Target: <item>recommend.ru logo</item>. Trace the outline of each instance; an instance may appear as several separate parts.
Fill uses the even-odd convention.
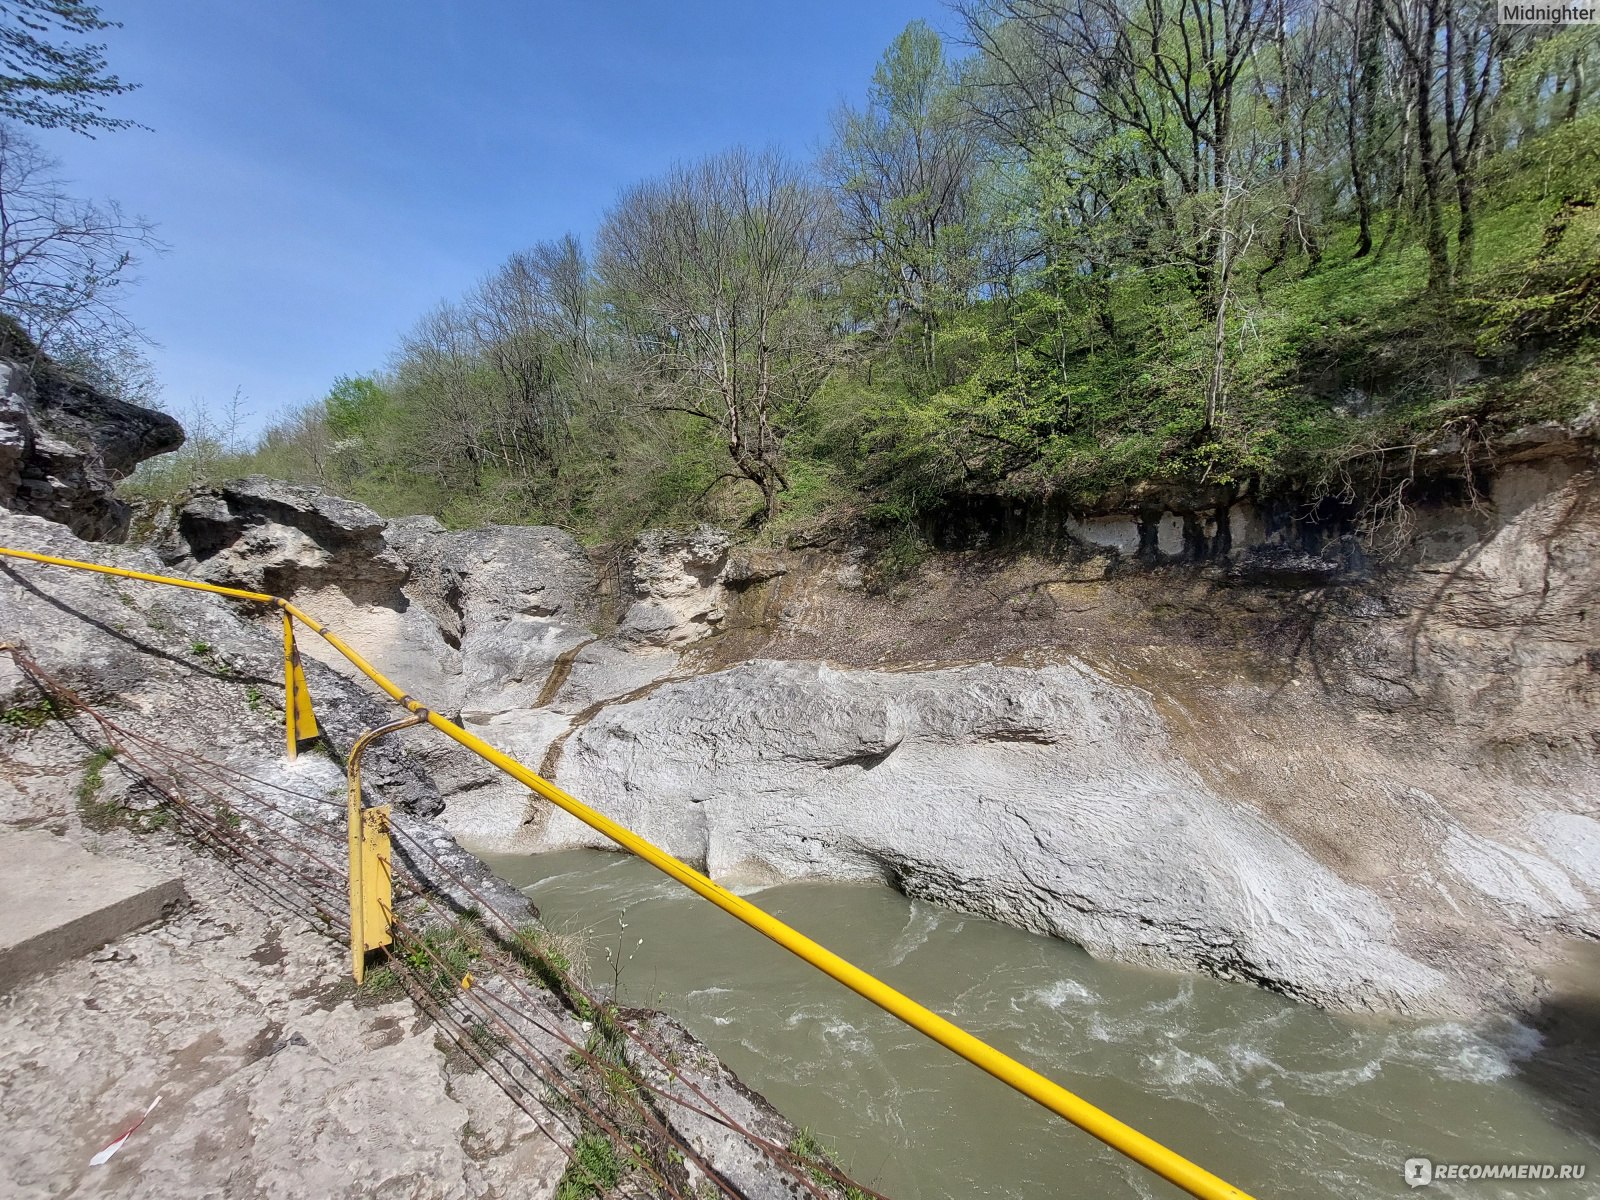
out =
[[[1428,1157],[1417,1156],[1405,1160],[1403,1170],[1405,1181],[1411,1188],[1420,1188],[1436,1182],[1453,1181],[1503,1180],[1530,1181],[1580,1181],[1586,1177],[1587,1163],[1491,1163],[1435,1162]]]

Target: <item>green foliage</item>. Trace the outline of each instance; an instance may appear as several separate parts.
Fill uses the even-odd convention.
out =
[[[614,1004],[606,1003],[594,1012],[585,1047],[600,1078],[603,1088],[615,1099],[626,1102],[636,1096],[642,1086],[626,1057],[626,1036],[619,1023],[618,1013]]]
[[[895,528],[874,562],[871,582],[875,588],[888,588],[914,574],[930,554],[931,549],[915,525],[906,524]]]
[[[961,369],[956,384],[934,391],[880,369],[830,381],[820,406],[818,436],[850,479],[871,498],[867,514],[896,527],[962,491],[1090,498],[1148,480],[1314,480],[1359,448],[1425,439],[1469,411],[1483,410],[1507,426],[1548,410],[1548,394],[1516,386],[1520,365],[1499,376],[1493,364],[1524,347],[1541,347],[1559,359],[1600,328],[1600,208],[1561,200],[1600,184],[1600,162],[1584,153],[1537,154],[1529,147],[1520,173],[1496,177],[1495,205],[1478,220],[1476,267],[1446,302],[1429,295],[1426,257],[1417,245],[1357,258],[1351,226],[1334,230],[1315,265],[1300,257],[1286,270],[1259,278],[1239,296],[1226,330],[1232,382],[1215,426],[1203,429],[1203,384],[1211,350],[1210,329],[1186,292],[1141,279],[1115,283],[1103,299],[1117,315],[1118,338],[1083,322],[1075,293],[1032,292],[1011,302],[977,304],[942,333]],[[1490,356],[1486,377],[1464,384],[1455,365],[1477,354]],[[891,570],[912,541],[898,533],[884,562]],[[1540,173],[1546,200],[1530,199],[1525,171]],[[1589,135],[1577,125],[1561,134],[1574,146],[1587,146]]]
[[[506,1046],[506,1038],[501,1030],[483,1019],[473,1019],[466,1028],[467,1038],[484,1058],[492,1058]]]
[[[789,1143],[787,1149],[805,1168],[813,1183],[820,1188],[834,1189],[840,1186],[833,1173],[822,1168],[837,1162],[837,1153],[822,1142],[810,1129],[802,1128]],[[842,1193],[845,1200],[864,1200],[865,1194],[861,1189],[851,1184],[844,1184]]]
[[[134,499],[155,505],[174,504],[195,488],[248,473],[256,466],[255,456],[248,452],[242,437],[244,415],[242,394],[236,392],[226,404],[212,408],[197,403],[178,415],[187,435],[181,449],[146,460],[118,489]],[[298,475],[292,472],[282,477],[294,480]]]
[[[532,922],[518,927],[509,945],[510,953],[526,977],[558,995],[565,996],[567,992],[567,974],[573,965],[570,948],[564,939]]]
[[[83,764],[83,774],[76,791],[76,798],[81,805],[94,800],[104,784],[104,769],[115,757],[116,751],[110,748],[101,748],[90,755]]]
[[[0,10],[0,118],[46,128],[64,128],[80,133],[127,128],[136,124],[130,120],[106,116],[102,99],[131,91],[135,87],[108,73],[103,45],[75,40],[116,26],[101,18],[99,6],[75,0],[9,0]],[[68,41],[51,40],[50,35],[67,34]]]
[[[388,392],[372,377],[338,377],[323,402],[325,420],[331,432],[341,438],[359,437],[374,430],[382,419],[389,402]]]
[[[0,723],[13,729],[30,730],[39,728],[51,720],[65,719],[70,713],[70,707],[50,696],[41,696],[38,700],[24,703],[11,703],[0,709]]]
[[[398,973],[391,966],[382,966],[365,972],[359,993],[366,1001],[376,1004],[386,1003],[399,998],[404,992],[403,983]]]
[[[607,218],[594,268],[572,237],[515,254],[464,297],[422,317],[381,376],[341,376],[322,400],[284,416],[245,452],[229,419],[202,428],[168,466],[146,465],[129,490],[159,500],[218,474],[250,470],[331,487],[390,515],[424,511],[455,527],[491,522],[554,524],[591,543],[619,541],[653,525],[724,524],[779,543],[854,520],[875,525],[874,582],[887,586],[917,570],[929,514],[974,495],[1091,505],[1145,483],[1318,487],[1383,449],[1578,410],[1586,393],[1552,381],[1589,378],[1600,317],[1600,92],[1582,85],[1600,66],[1593,31],[1534,31],[1495,37],[1482,6],[1446,12],[1452,33],[1430,52],[1491,56],[1494,69],[1468,72],[1482,102],[1446,109],[1432,92],[1440,187],[1428,201],[1416,161],[1390,153],[1417,97],[1398,36],[1372,5],[1361,20],[1333,21],[1247,3],[1213,26],[1185,4],[1091,5],[1069,21],[1037,21],[1018,0],[986,0],[960,9],[972,55],[958,60],[923,22],[910,24],[883,55],[861,107],[841,109],[818,171],[832,191],[831,215],[801,174],[775,160],[733,151],[628,190]],[[1227,129],[1215,104],[1186,111],[1186,81],[1200,73],[1230,89]],[[1451,123],[1468,146],[1459,161],[1442,151]]]
[[[101,793],[105,784],[105,768],[116,759],[117,751],[109,746],[95,751],[86,758],[82,767],[82,775],[75,791],[76,808],[83,827],[90,832],[104,833],[116,828],[124,828],[137,833],[148,833],[165,827],[169,818],[169,811],[162,807],[141,810],[129,806],[121,799],[101,799]]]
[[[76,806],[82,826],[90,832],[104,833],[128,822],[129,812],[120,802],[101,800],[99,794],[104,784],[103,768],[114,758],[114,751],[103,749],[92,753],[83,765],[83,773],[75,793]]]
[[[557,1184],[556,1200],[590,1200],[616,1185],[623,1177],[624,1165],[611,1141],[599,1132],[589,1131],[582,1134],[573,1145],[571,1162]]]
[[[407,939],[398,945],[398,956],[416,975],[424,987],[437,998],[447,998],[459,990],[462,980],[480,957],[480,951],[461,930],[453,926],[434,926],[424,930],[416,939]]]

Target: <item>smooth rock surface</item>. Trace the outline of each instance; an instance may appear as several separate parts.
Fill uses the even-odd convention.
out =
[[[0,877],[0,966],[0,993],[17,985],[22,979],[53,969],[174,912],[185,902],[182,881],[127,859],[89,853],[67,839],[36,830],[0,829],[0,861],[8,865]]]
[[[1383,1008],[1450,1006],[1448,980],[1401,950],[1393,917],[1379,898],[1345,882],[1260,817],[1218,796],[1174,755],[1149,700],[1076,665],[1034,670],[983,665],[911,674],[835,670],[817,664],[758,662],[660,688],[647,698],[609,709],[566,742],[560,781],[623,823],[722,878],[770,871],[780,876],[884,877],[906,893],[1077,942],[1098,954],[1258,981],[1300,997],[1343,1006]],[[543,827],[550,846],[605,843],[558,812]]]

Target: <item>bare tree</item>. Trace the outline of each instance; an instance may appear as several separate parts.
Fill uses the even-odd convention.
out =
[[[487,434],[482,389],[475,387],[478,345],[469,320],[460,306],[444,303],[423,317],[402,341],[393,363],[397,385],[418,418],[417,436],[412,439],[413,464],[420,473],[440,482],[460,481],[476,489],[483,485],[483,471],[496,464]]]
[[[1324,68],[1331,73],[1327,89],[1341,92],[1338,108],[1352,197],[1359,226],[1354,258],[1363,258],[1373,250],[1372,221],[1378,201],[1375,178],[1379,151],[1392,123],[1380,103],[1386,60],[1383,43],[1383,0],[1353,0],[1349,5],[1330,4],[1325,11],[1336,30]]]
[[[1507,26],[1500,25],[1490,5],[1472,0],[1445,0],[1445,29],[1443,95],[1443,122],[1449,159],[1456,190],[1458,215],[1456,272],[1463,275],[1470,269],[1475,243],[1475,201],[1476,181],[1493,103],[1499,94],[1498,78],[1507,42]]]
[[[505,465],[525,475],[536,466],[553,473],[560,468],[560,449],[568,434],[571,394],[564,386],[563,345],[560,335],[561,319],[540,253],[520,251],[489,276],[468,300],[465,313],[482,358],[491,368],[500,386],[485,396],[485,416],[491,423]]]
[[[781,443],[784,416],[810,401],[832,361],[835,341],[822,304],[833,277],[834,247],[828,198],[794,167],[775,154],[736,150],[670,171],[664,178],[631,188],[606,218],[600,234],[599,272],[627,342],[632,373],[644,403],[659,410],[686,414],[716,428],[733,466],[725,477],[747,479],[762,492],[765,520],[776,514],[779,495],[788,488]]]
[[[1429,292],[1446,293],[1454,280],[1442,210],[1443,175],[1446,168],[1438,149],[1433,116],[1435,98],[1439,87],[1437,57],[1446,10],[1443,0],[1396,0],[1392,8],[1385,6],[1385,21],[1404,57],[1411,93],[1410,100],[1417,137],[1418,162],[1423,185],[1424,240],[1429,262]]]
[[[69,349],[92,352],[95,346],[124,347],[143,338],[117,304],[123,287],[132,282],[137,250],[161,250],[149,221],[125,215],[115,203],[99,204],[70,197],[57,171],[59,164],[17,130],[0,124],[0,309],[17,321],[40,349],[48,353]]]

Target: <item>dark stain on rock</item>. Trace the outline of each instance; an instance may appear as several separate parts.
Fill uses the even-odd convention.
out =
[[[264,940],[249,956],[253,962],[265,967],[271,967],[280,964],[288,956],[282,945],[280,932],[275,928],[269,930]]]

